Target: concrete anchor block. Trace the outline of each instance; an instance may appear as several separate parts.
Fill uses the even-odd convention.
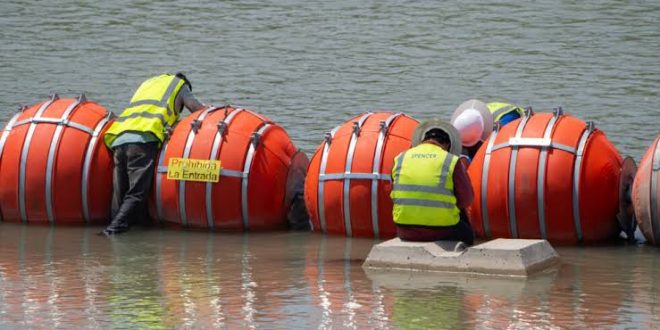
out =
[[[374,246],[362,266],[368,268],[403,269],[426,271],[467,272],[472,273],[512,276],[526,276],[545,269],[558,263],[559,257],[557,253],[547,241],[543,240],[513,239],[497,239],[467,248],[460,242],[448,241],[426,242],[408,242],[395,238]]]

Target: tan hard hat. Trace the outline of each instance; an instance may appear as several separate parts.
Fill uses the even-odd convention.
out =
[[[457,130],[448,122],[438,119],[432,119],[425,121],[421,122],[415,130],[413,134],[412,141],[413,146],[419,145],[423,140],[426,133],[433,129],[439,129],[447,133],[449,137],[450,141],[450,148],[449,152],[455,155],[460,155],[462,149],[460,136]]]
[[[463,102],[454,112],[451,119],[451,124],[458,130],[463,146],[467,147],[471,147],[475,145],[480,141],[486,141],[492,132],[493,126],[493,117],[487,106],[484,102],[474,99]]]

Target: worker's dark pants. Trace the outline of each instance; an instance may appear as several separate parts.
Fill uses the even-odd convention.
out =
[[[158,152],[158,142],[151,142],[149,143],[130,143],[121,145],[113,149],[114,155],[113,190],[112,207],[112,220],[106,229],[106,232],[113,233],[117,233],[125,231],[133,224],[147,217],[147,201],[151,187],[154,175],[154,169]]]
[[[408,241],[424,241],[426,242],[442,240],[448,240],[461,241],[468,245],[472,245],[474,241],[474,233],[466,215],[461,211],[459,222],[456,225],[444,227],[408,226],[397,225],[397,235],[401,240]]]

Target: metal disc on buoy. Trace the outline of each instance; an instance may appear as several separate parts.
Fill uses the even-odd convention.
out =
[[[660,184],[660,136],[658,136],[647,150],[640,163],[633,183],[632,194],[632,201],[638,226],[649,244],[656,245],[660,244],[660,195],[658,191]]]
[[[619,188],[619,213],[617,213],[617,219],[622,230],[626,235],[628,239],[634,238],[634,233],[636,228],[636,224],[631,196],[633,182],[637,170],[637,166],[633,158],[629,157],[625,157],[622,164]]]

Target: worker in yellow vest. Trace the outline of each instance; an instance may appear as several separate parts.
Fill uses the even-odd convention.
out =
[[[158,151],[164,141],[167,129],[175,124],[184,106],[192,112],[202,109],[204,105],[193,96],[191,84],[184,74],[162,74],[151,78],[143,82],[134,94],[128,106],[118,117],[105,134],[104,139],[106,146],[112,150],[114,162],[112,207],[111,222],[103,232],[107,235],[117,234],[128,230],[131,224],[146,216],[146,202],[151,188]]]
[[[511,104],[503,102],[491,102],[486,104],[489,111],[493,117],[493,121],[503,126],[511,122],[516,119],[523,117],[525,114],[525,110],[518,106]]]
[[[461,144],[459,134],[451,124],[437,120],[421,123],[413,135],[414,147],[399,154],[395,159],[392,174],[392,183],[393,219],[397,227],[397,234],[401,240],[418,241],[456,240],[471,245],[474,239],[474,233],[467,218],[465,209],[471,204],[474,195],[464,163],[458,160]]]
[[[458,130],[461,137],[463,148],[463,153],[472,159],[484,141],[486,141],[492,132],[494,122],[503,126],[525,115],[524,109],[515,105],[501,102],[492,102],[487,104],[479,100],[473,99],[463,102],[454,112],[451,119],[452,124]]]

